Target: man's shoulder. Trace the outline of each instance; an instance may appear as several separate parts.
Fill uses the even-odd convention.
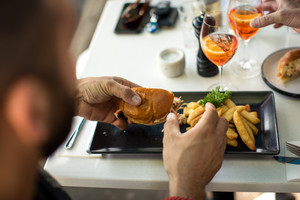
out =
[[[44,170],[40,168],[38,171],[38,177],[36,185],[36,194],[34,200],[71,200],[71,199],[68,195],[63,189],[61,185],[48,173]]]

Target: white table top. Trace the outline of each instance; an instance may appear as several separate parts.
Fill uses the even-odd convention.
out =
[[[218,81],[218,76],[211,78],[203,78],[196,73],[195,52],[184,49],[181,33],[178,22],[174,30],[164,30],[153,35],[146,33],[134,35],[117,35],[113,33],[124,0],[110,0],[106,4],[89,49],[89,53],[81,77],[98,76],[120,76],[146,87],[154,87],[163,88],[173,91],[205,91],[209,85]],[[62,147],[45,163],[45,169],[49,172],[64,186],[111,188],[146,189],[168,189],[168,178],[163,166],[161,155],[150,155],[146,154],[136,155],[121,155],[89,156],[85,152],[90,142],[96,123],[87,121],[79,135],[73,150],[67,152]],[[284,164],[279,163],[269,156],[230,155],[226,155],[222,167],[207,187],[207,190],[219,191],[296,192],[300,192],[300,182],[287,182]],[[300,115],[300,101],[274,92],[281,149],[281,155],[284,151],[283,146],[285,141],[300,140],[298,116]],[[288,46],[286,41],[287,29],[283,28],[274,31],[271,26],[260,30],[250,43],[249,54],[261,63],[271,53],[279,49],[289,46],[300,46],[300,36],[290,33],[291,37]],[[156,64],[156,57],[159,51],[170,47],[178,47],[185,50],[186,56],[186,67],[185,74],[177,78],[166,78],[159,70]],[[224,79],[237,86],[240,91],[262,91],[271,90],[264,82],[260,76],[249,80],[242,80],[230,74],[229,64],[224,70]],[[235,58],[236,60],[242,50],[242,43]],[[74,126],[79,119],[75,118]]]

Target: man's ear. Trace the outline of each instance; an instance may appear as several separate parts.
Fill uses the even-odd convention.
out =
[[[46,141],[48,137],[48,133],[47,126],[49,109],[48,108],[48,100],[46,91],[39,82],[31,78],[25,78],[18,81],[10,88],[6,99],[5,114],[12,129],[20,141],[25,145],[31,147],[39,147]]]

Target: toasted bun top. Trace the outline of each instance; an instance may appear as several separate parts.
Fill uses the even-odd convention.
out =
[[[281,57],[278,63],[277,74],[277,76],[281,76],[283,75],[282,72],[284,71],[281,69],[289,63],[294,61],[295,60],[300,58],[300,49],[297,49],[289,51]]]
[[[131,89],[136,92],[141,98],[142,102],[140,106],[133,106],[121,100],[119,107],[120,109],[128,119],[135,123],[148,125],[152,125],[161,123],[165,121],[165,117],[170,111],[173,103],[174,95],[173,93],[163,89],[146,88],[140,87],[135,88]]]

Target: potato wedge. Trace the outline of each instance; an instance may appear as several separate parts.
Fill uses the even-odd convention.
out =
[[[243,117],[242,117],[245,121],[243,122],[246,122],[248,126],[249,126],[255,136],[256,135],[258,134],[258,130],[256,126]]]
[[[251,114],[255,116],[256,118],[257,116],[257,112],[253,111],[254,112],[249,112],[249,114]]]
[[[254,144],[255,144],[255,138],[253,133],[246,121],[246,119],[241,116],[242,121],[243,120],[245,127],[246,128],[248,133]]]
[[[244,110],[239,113],[243,116],[243,117],[249,121],[254,124],[258,124],[260,121],[261,120],[257,117],[256,117],[252,114],[251,114],[248,112]]]
[[[233,115],[236,110],[242,111],[241,110],[245,109],[245,106],[235,106],[230,108],[221,116],[223,117],[229,122],[233,119]]]
[[[225,105],[220,106],[222,107],[222,112],[225,113],[229,108]]]
[[[183,109],[183,113],[187,118],[193,110],[193,109],[186,107],[184,107]]]
[[[190,114],[187,120],[187,124],[189,124],[190,126],[191,121],[198,116],[204,113],[205,109],[204,106],[200,106],[198,107],[190,113]]]
[[[227,138],[231,140],[235,139],[239,136],[238,135],[235,130],[229,127],[226,133]]]
[[[219,107],[216,109],[218,113],[219,118],[220,116],[221,118],[222,112],[223,114],[223,110],[222,107]]]
[[[187,107],[194,110],[195,109],[200,106],[197,102],[189,102],[187,105]]]
[[[254,150],[256,150],[255,144],[251,138],[243,121],[241,117],[241,115],[239,111],[235,111],[233,115],[233,117],[234,123],[239,134],[242,140],[246,145],[249,149]]]
[[[245,105],[245,109],[247,112],[251,112],[251,109],[249,104],[247,104]]]
[[[187,131],[191,129],[193,127],[187,127],[186,130]]]
[[[235,139],[232,140],[227,138],[227,145],[234,147],[238,147],[238,141]]]
[[[193,127],[197,124],[200,119],[202,118],[203,114],[200,114],[200,115],[193,119],[191,122],[190,126]]]
[[[228,99],[224,101],[224,104],[229,108],[235,107],[237,105],[230,99]]]
[[[233,123],[229,123],[229,127],[231,128],[235,128],[235,125]]]

